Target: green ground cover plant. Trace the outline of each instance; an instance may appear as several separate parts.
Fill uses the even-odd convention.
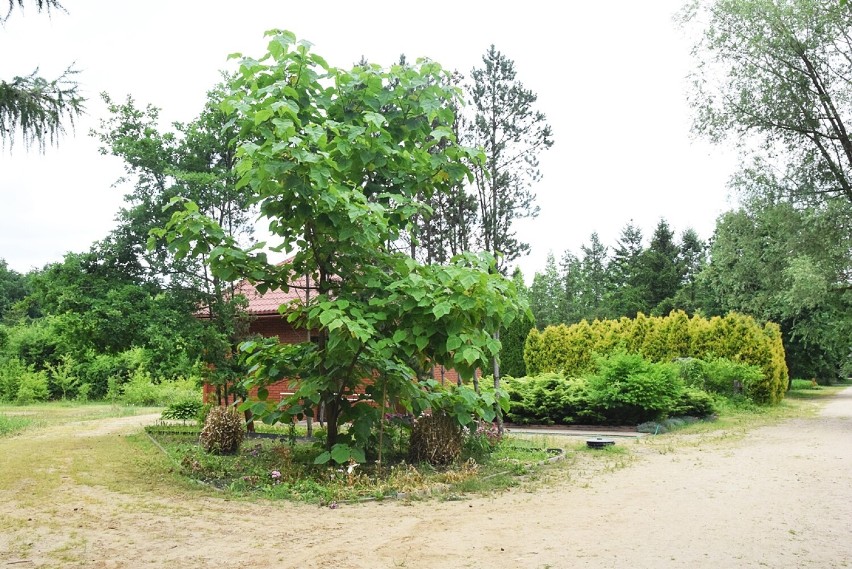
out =
[[[189,426],[160,424],[146,429],[171,460],[180,476],[240,496],[293,500],[329,504],[350,500],[375,499],[443,493],[496,490],[519,484],[520,476],[525,476],[557,452],[540,446],[542,442],[511,437],[499,439],[495,429],[488,425],[464,429],[461,456],[452,463],[436,467],[427,462],[409,463],[407,445],[400,443],[399,432],[388,432],[389,446],[383,462],[362,464],[352,460],[344,464],[316,464],[317,459],[323,452],[324,429],[317,429],[317,438],[304,438],[304,427],[299,427],[296,437],[285,435],[247,438],[236,453],[228,455],[206,452],[199,443],[199,430]]]

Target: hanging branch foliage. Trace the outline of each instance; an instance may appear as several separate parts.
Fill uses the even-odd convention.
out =
[[[35,0],[36,9],[40,12],[45,11],[49,13],[51,9],[65,12],[65,8],[56,0]],[[4,23],[11,15],[16,5],[22,10],[24,7],[24,0],[9,0],[9,7],[5,16],[0,19],[0,24]]]
[[[65,132],[65,122],[70,123],[73,129],[75,119],[84,113],[85,100],[79,93],[79,87],[74,77],[78,72],[72,64],[56,79],[48,80],[38,75],[38,68],[29,75],[15,77],[10,81],[0,80],[0,146],[4,146],[7,141],[12,148],[16,133],[20,133],[26,148],[36,143],[40,151],[44,151],[48,143],[54,145]],[[56,0],[35,0],[36,10],[50,13],[51,9],[65,11],[64,7]],[[9,0],[9,8],[5,16],[0,17],[0,25],[4,24],[11,15],[16,5],[20,8],[24,9],[24,0]]]
[[[37,144],[40,151],[44,151],[47,143],[55,144],[64,132],[66,122],[73,126],[76,119],[83,114],[85,99],[80,95],[78,83],[72,79],[79,71],[70,66],[56,79],[49,81],[38,75],[38,69],[26,76],[13,78],[10,82],[0,81],[0,143],[9,142],[10,148],[13,144],[15,132],[19,132],[26,147]]]

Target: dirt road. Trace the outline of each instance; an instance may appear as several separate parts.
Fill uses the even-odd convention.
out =
[[[744,438],[696,446],[626,441],[638,457],[631,465],[585,480],[565,480],[548,488],[457,501],[391,502],[348,505],[335,509],[280,503],[248,504],[170,488],[161,480],[149,480],[142,490],[123,491],[120,480],[103,485],[94,473],[99,437],[121,436],[137,428],[142,419],[105,420],[81,431],[58,426],[27,443],[36,459],[43,445],[71,437],[83,461],[61,461],[46,470],[34,465],[34,476],[56,476],[55,488],[44,494],[32,479],[0,484],[0,567],[46,567],[387,568],[702,568],[836,568],[852,566],[852,388],[847,388],[823,407],[818,416],[753,430]],[[0,471],[10,452],[20,453],[21,437],[0,442]]]

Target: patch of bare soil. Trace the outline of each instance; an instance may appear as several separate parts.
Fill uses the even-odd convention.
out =
[[[708,445],[643,448],[631,465],[586,479],[568,476],[553,485],[533,492],[514,491],[495,496],[450,501],[364,503],[332,509],[286,503],[249,503],[179,491],[117,491],[65,479],[50,501],[28,501],[10,489],[0,489],[0,567],[73,567],[118,568],[152,567],[449,568],[624,568],[852,567],[852,391],[850,387],[831,400],[817,416],[757,429],[738,440]],[[132,418],[102,420],[88,434],[99,437],[116,435],[136,426]],[[32,442],[37,446],[71,434],[62,426]],[[0,440],[0,466],[7,444]],[[642,441],[618,441],[626,445],[643,445]]]

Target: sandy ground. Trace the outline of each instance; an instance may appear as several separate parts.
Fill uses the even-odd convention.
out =
[[[848,388],[825,405],[818,416],[753,430],[744,438],[704,445],[643,446],[642,441],[628,441],[638,458],[627,467],[605,472],[581,483],[574,477],[533,492],[513,491],[494,496],[452,501],[366,503],[333,509],[283,503],[254,504],[177,492],[167,496],[152,492],[125,493],[73,482],[66,476],[50,503],[22,501],[18,492],[0,492],[0,567],[82,567],[105,568],[167,567],[266,568],[462,568],[682,568],[709,567],[829,568],[852,567],[852,390]],[[116,436],[132,431],[150,417],[98,420],[78,429],[54,428],[32,444],[42,444],[52,436]],[[4,448],[0,441],[0,468]]]

